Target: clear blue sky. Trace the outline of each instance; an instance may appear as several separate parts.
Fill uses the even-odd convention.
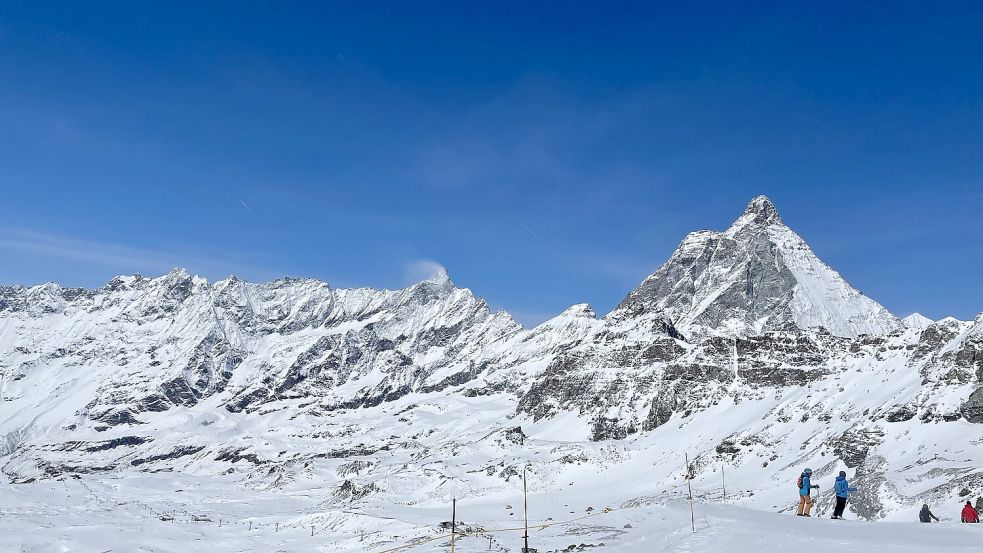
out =
[[[526,323],[537,322],[585,300],[604,313],[668,257],[684,234],[697,228],[725,228],[756,194],[769,194],[788,223],[853,284],[897,313],[971,318],[983,308],[983,10],[981,2],[548,3],[488,2],[201,3],[197,2],[3,2],[0,12],[0,282],[30,284],[51,281],[93,287],[120,273],[158,274],[177,264],[215,280],[233,273],[254,281],[290,275],[318,277],[337,285],[402,286],[441,263],[455,280]]]

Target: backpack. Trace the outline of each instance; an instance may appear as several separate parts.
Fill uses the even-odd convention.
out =
[[[797,489],[799,489],[801,490],[803,486],[803,477],[804,476],[800,475],[797,480]]]

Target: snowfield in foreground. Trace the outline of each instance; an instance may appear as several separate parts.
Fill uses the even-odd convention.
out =
[[[400,551],[429,552],[448,551],[449,533],[438,529],[439,522],[450,516],[448,507],[373,506],[352,511],[322,510],[319,490],[295,490],[289,493],[244,492],[218,479],[190,479],[185,476],[149,475],[122,479],[48,481],[30,486],[5,486],[0,495],[0,550],[24,552],[249,552],[383,552],[417,540],[420,544]],[[676,493],[617,501],[601,482],[576,495],[562,491],[530,495],[530,526],[550,525],[530,530],[530,546],[541,551],[650,552],[756,552],[782,547],[834,550],[840,552],[978,552],[983,538],[983,525],[963,525],[952,519],[958,504],[936,509],[944,523],[832,521],[825,516],[805,520],[787,513],[769,513],[723,503],[696,503],[696,533],[692,532],[688,503]],[[456,551],[463,553],[485,551],[520,552],[522,531],[502,531],[522,527],[521,493],[459,502],[458,516],[473,534],[457,539]],[[609,498],[605,501],[586,501],[585,497]]]

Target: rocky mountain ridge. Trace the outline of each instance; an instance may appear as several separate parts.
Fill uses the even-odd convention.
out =
[[[848,467],[863,490],[852,508],[869,519],[921,501],[983,492],[983,444],[965,439],[983,418],[983,321],[898,319],[823,263],[782,220],[771,201],[759,196],[725,232],[702,231],[688,235],[670,259],[602,319],[583,303],[532,329],[524,329],[503,312],[495,313],[469,290],[456,287],[445,272],[402,290],[338,289],[312,279],[284,279],[255,285],[233,277],[213,283],[179,269],[158,278],[123,275],[97,291],[56,286],[0,287],[0,468],[10,482],[24,483],[74,475],[169,471],[226,475],[240,485],[274,487],[305,479],[323,479],[340,505],[380,501],[426,502],[448,493],[479,494],[508,485],[521,466],[530,467],[542,486],[558,485],[580,465],[624,471],[644,464],[654,490],[670,487],[678,471],[677,452],[693,451],[695,473],[708,477],[720,463],[766,489],[806,462],[820,473]],[[737,497],[759,506],[766,494],[749,488]]]

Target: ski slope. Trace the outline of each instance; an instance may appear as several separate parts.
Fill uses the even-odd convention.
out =
[[[213,553],[263,552],[297,553],[314,551],[352,553],[407,551],[425,553],[448,552],[449,532],[437,526],[451,515],[449,506],[382,506],[371,510],[353,509],[349,511],[320,510],[321,499],[315,489],[284,494],[256,491],[243,495],[214,479],[192,479],[179,475],[155,475],[136,478],[41,483],[31,487],[5,486],[0,497],[0,550],[26,553],[97,552],[183,553],[206,550]],[[617,497],[630,490],[598,487],[589,494],[572,494],[562,490],[530,494],[530,546],[544,551],[655,552],[755,553],[775,547],[846,552],[888,551],[894,553],[941,551],[953,553],[979,551],[983,526],[960,524],[936,507],[944,522],[930,525],[906,520],[872,523],[847,520],[809,519],[755,510],[722,502],[694,502],[695,533],[692,528],[688,501],[679,497]],[[457,512],[465,534],[455,539],[456,553],[521,551],[522,540],[521,494],[516,492],[459,502]]]

